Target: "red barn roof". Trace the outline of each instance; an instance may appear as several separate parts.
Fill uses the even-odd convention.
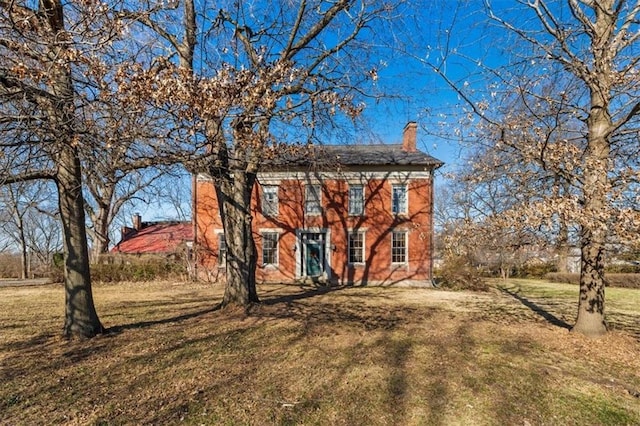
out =
[[[123,239],[112,249],[112,252],[118,253],[137,254],[167,254],[176,252],[181,245],[188,241],[193,241],[193,227],[191,223],[187,222],[151,222],[149,223],[142,223],[140,229],[125,228]]]

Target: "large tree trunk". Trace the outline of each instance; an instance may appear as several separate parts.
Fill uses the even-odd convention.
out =
[[[63,230],[65,260],[64,265],[65,299],[65,314],[64,335],[68,337],[76,336],[87,337],[92,337],[104,331],[95,309],[92,294],[86,233],[80,162],[75,148],[69,145],[63,145],[60,151],[58,161],[57,180],[59,199],[59,207]]]
[[[606,333],[607,329],[604,317],[605,285],[604,276],[604,244],[599,243],[598,238],[590,238],[589,235],[594,235],[589,231],[584,231],[581,258],[580,291],[577,319],[572,331],[589,336],[599,336]]]
[[[92,294],[87,243],[81,167],[77,145],[80,141],[75,132],[74,123],[76,119],[74,99],[75,92],[71,76],[71,68],[68,63],[55,63],[50,64],[51,93],[55,96],[55,102],[44,101],[44,106],[48,117],[50,128],[56,141],[50,148],[50,154],[56,163],[56,180],[58,191],[59,209],[63,230],[64,256],[65,310],[64,336],[92,337],[104,331],[95,309]],[[64,8],[61,0],[39,2],[41,11],[47,18],[51,31],[60,42],[52,46],[53,57],[66,58],[67,46],[64,41],[68,39],[64,25]]]
[[[255,174],[241,171],[234,171],[232,176],[225,174],[216,180],[216,189],[221,217],[223,224],[227,247],[226,260],[227,269],[226,276],[226,287],[222,306],[235,305],[246,307],[259,302],[257,294],[255,276],[257,260],[257,253],[252,231],[252,218],[250,208],[252,190],[256,179]]]
[[[601,217],[601,213],[607,209],[608,175],[608,164],[610,153],[608,134],[612,126],[608,110],[609,104],[606,90],[592,90],[591,99],[591,111],[587,121],[588,131],[588,144],[585,157],[584,176],[584,208],[586,215],[582,227],[580,289],[578,312],[576,322],[572,330],[589,336],[600,336],[607,332],[604,314],[605,291],[604,268],[604,254],[607,232],[607,225]],[[608,87],[606,81],[601,83],[604,87]]]
[[[580,287],[578,311],[576,322],[572,330],[589,336],[600,336],[607,332],[604,315],[605,289],[604,270],[605,266],[604,257],[607,230],[606,225],[597,215],[606,208],[606,195],[607,173],[606,161],[609,149],[602,134],[596,138],[597,130],[591,130],[590,135],[590,147],[587,151],[587,163],[592,163],[591,167],[585,167],[584,207],[587,217],[582,226]],[[592,166],[599,163],[598,167]]]
[[[596,20],[593,29],[591,50],[594,57],[594,63],[591,78],[586,80],[590,91],[590,108],[587,120],[587,146],[584,158],[584,181],[583,198],[585,215],[582,226],[580,293],[577,320],[572,330],[590,336],[599,336],[605,334],[607,330],[604,314],[605,288],[604,271],[604,255],[607,233],[607,224],[601,213],[607,210],[608,178],[610,155],[610,146],[609,139],[613,126],[610,111],[612,80],[615,75],[612,69],[612,56],[608,50],[616,27],[613,0],[608,0],[595,7]]]

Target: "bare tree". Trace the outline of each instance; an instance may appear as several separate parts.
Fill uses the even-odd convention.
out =
[[[573,330],[586,335],[595,336],[605,334],[605,246],[608,237],[624,238],[638,230],[638,198],[630,195],[637,190],[638,116],[640,112],[640,79],[638,74],[640,35],[640,3],[636,0],[608,0],[518,1],[506,8],[486,0],[483,4],[490,21],[516,38],[503,45],[515,46],[509,66],[497,69],[480,62],[493,81],[485,97],[479,97],[466,86],[448,76],[442,63],[427,62],[431,68],[442,75],[468,106],[468,113],[482,119],[482,127],[490,133],[496,148],[514,153],[521,165],[534,169],[529,175],[557,180],[556,190],[524,202],[510,214],[513,220],[525,220],[534,227],[559,215],[578,225],[581,250],[580,292],[577,318]],[[514,97],[528,109],[523,115],[523,109],[509,110],[506,106],[513,105]],[[457,53],[449,48],[444,57]]]
[[[632,211],[618,208],[611,200],[617,198],[620,191],[625,192],[627,185],[620,181],[626,174],[637,175],[625,167],[626,159],[618,155],[632,146],[637,150],[637,138],[629,135],[637,132],[637,116],[640,112],[640,79],[637,71],[640,60],[638,49],[640,38],[640,1],[604,0],[594,1],[570,0],[564,5],[548,4],[542,0],[526,4],[538,20],[543,31],[536,33],[515,26],[490,11],[490,17],[528,42],[538,51],[542,52],[555,69],[561,68],[582,85],[584,92],[558,93],[552,98],[559,104],[566,104],[584,124],[584,142],[567,143],[567,153],[577,149],[580,161],[570,182],[579,182],[579,193],[577,207],[581,229],[581,272],[578,314],[573,330],[588,335],[600,335],[606,332],[604,313],[605,296],[604,257],[609,225],[617,219],[627,225],[634,225],[625,216],[635,216]],[[568,9],[570,19],[559,13],[559,7]],[[541,154],[547,154],[544,145]]]
[[[141,199],[160,198],[163,191],[155,184],[165,173],[172,173],[177,160],[162,148],[169,128],[162,111],[152,111],[143,104],[127,102],[126,98],[114,90],[103,90],[83,108],[83,134],[91,141],[80,151],[84,174],[86,210],[89,221],[88,232],[92,245],[92,259],[97,260],[99,255],[107,252],[111,241],[110,228],[113,221],[125,204]],[[100,52],[103,69],[97,79],[104,85],[114,84],[114,75],[122,66],[131,67],[137,59],[143,60],[145,53],[134,50],[132,44],[118,40],[115,56],[111,51]]]
[[[0,209],[4,211],[0,215],[0,220],[4,234],[13,241],[13,245],[19,247],[21,260],[21,274],[22,280],[33,276],[31,269],[32,257],[37,257],[40,264],[47,264],[51,259],[52,252],[61,248],[56,242],[60,240],[57,236],[60,231],[59,226],[51,223],[50,218],[56,214],[49,209],[49,201],[52,195],[52,188],[39,181],[34,182],[20,182],[0,187]]]
[[[3,229],[13,241],[20,248],[21,268],[21,279],[27,279],[29,274],[28,261],[28,250],[25,232],[25,217],[29,209],[34,207],[36,201],[31,198],[26,192],[26,186],[23,182],[18,184],[8,185],[0,189],[0,198],[3,202],[6,213],[3,220]]]
[[[125,204],[147,198],[159,198],[163,196],[155,186],[155,182],[165,173],[161,169],[148,167],[141,169],[130,169],[126,166],[122,167],[115,163],[105,163],[99,160],[94,162],[85,180],[87,188],[86,205],[87,216],[90,222],[88,232],[92,245],[92,258],[95,262],[101,254],[107,253],[111,242],[110,232],[112,223]]]
[[[92,295],[86,234],[80,150],[86,141],[81,130],[80,104],[91,93],[78,87],[82,82],[87,89],[86,75],[76,73],[80,69],[84,71],[95,57],[95,48],[106,45],[113,34],[100,18],[104,16],[103,5],[73,4],[55,0],[41,0],[36,6],[24,1],[0,1],[0,100],[0,143],[2,150],[0,169],[0,183],[5,184],[40,179],[55,180],[58,192],[58,205],[63,232],[65,259],[64,275],[65,285],[65,335],[91,337],[103,332],[103,328],[95,309]]]
[[[29,251],[30,259],[30,268],[32,276],[45,276],[51,273],[53,265],[54,255],[63,251],[62,231],[60,225],[60,220],[58,212],[55,206],[40,205],[37,209],[29,211],[26,222],[30,225],[26,229],[26,240]]]
[[[527,188],[523,191],[511,181],[503,168],[494,165],[487,154],[476,151],[467,162],[467,166],[452,176],[444,192],[446,196],[436,203],[447,203],[446,207],[437,207],[442,222],[440,236],[445,261],[460,263],[465,262],[471,267],[481,267],[485,270],[498,272],[503,279],[508,278],[513,270],[520,268],[529,258],[529,254],[535,253],[547,244],[551,235],[530,228],[522,224],[505,219],[504,214],[520,204],[527,197],[526,191],[535,192],[534,188]],[[502,161],[504,156],[499,156]]]
[[[164,40],[164,58],[159,58],[145,70],[138,70],[121,82],[127,93],[137,93],[139,101],[149,100],[172,111],[191,135],[192,150],[206,144],[206,161],[193,169],[208,172],[213,178],[227,242],[227,282],[223,305],[235,304],[245,306],[258,301],[255,283],[257,254],[252,234],[250,207],[251,192],[261,165],[287,152],[282,145],[293,135],[311,137],[318,134],[322,122],[335,122],[340,115],[352,120],[362,111],[365,88],[375,77],[375,67],[370,61],[368,40],[377,29],[382,31],[383,18],[394,16],[396,4],[371,0],[303,1],[296,3],[275,0],[258,3],[216,2],[215,9],[205,1],[188,0],[163,8],[123,10],[120,17],[143,25]]]

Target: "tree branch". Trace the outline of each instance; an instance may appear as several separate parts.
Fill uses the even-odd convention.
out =
[[[282,53],[291,51],[294,42],[298,34],[306,9],[306,0],[302,0],[298,9],[298,14],[295,22],[290,32],[288,41],[286,46]],[[280,57],[284,60],[284,55]]]
[[[338,13],[348,7],[351,2],[348,0],[338,0],[335,4],[324,13],[319,21],[289,49],[282,52],[281,58],[284,60],[291,60],[298,52],[304,48],[322,32],[331,22]]]
[[[631,109],[628,114],[627,114],[619,120],[612,124],[611,134],[627,123],[635,116],[640,114],[640,102],[637,102]]]
[[[53,170],[44,170],[42,171],[26,172],[15,175],[10,174],[8,175],[0,175],[0,186],[22,182],[37,180],[56,180],[56,172]]]
[[[636,4],[630,12],[625,17],[622,24],[619,29],[617,34],[611,44],[612,51],[618,52],[636,42],[640,37],[640,31],[637,31],[629,37],[628,33],[629,29],[632,24],[640,24],[638,16],[640,13],[640,0],[636,0]],[[621,1],[618,9],[622,6],[623,2]]]

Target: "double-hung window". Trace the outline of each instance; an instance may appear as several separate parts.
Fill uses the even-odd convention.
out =
[[[321,185],[305,185],[305,213],[315,215],[322,213],[321,204]]]
[[[364,263],[364,247],[364,232],[360,231],[354,231],[348,233],[348,263],[353,264]]]
[[[263,265],[278,265],[278,244],[279,234],[276,232],[266,232],[262,234],[262,261]]]
[[[407,214],[407,186],[402,184],[397,185],[393,184],[392,187],[392,213],[397,215],[400,214]]]
[[[219,233],[221,234],[218,234],[218,266],[222,268],[226,267],[226,258],[227,248],[225,236],[223,233]]]
[[[278,196],[278,186],[272,185],[266,185],[262,187],[262,212],[264,216],[273,217],[278,216],[278,205],[279,201]]]
[[[404,231],[392,231],[391,252],[391,259],[392,263],[407,263],[407,233]]]
[[[364,211],[364,189],[363,185],[350,185],[349,188],[349,200],[348,198],[349,205],[348,209],[351,216],[361,216]]]

